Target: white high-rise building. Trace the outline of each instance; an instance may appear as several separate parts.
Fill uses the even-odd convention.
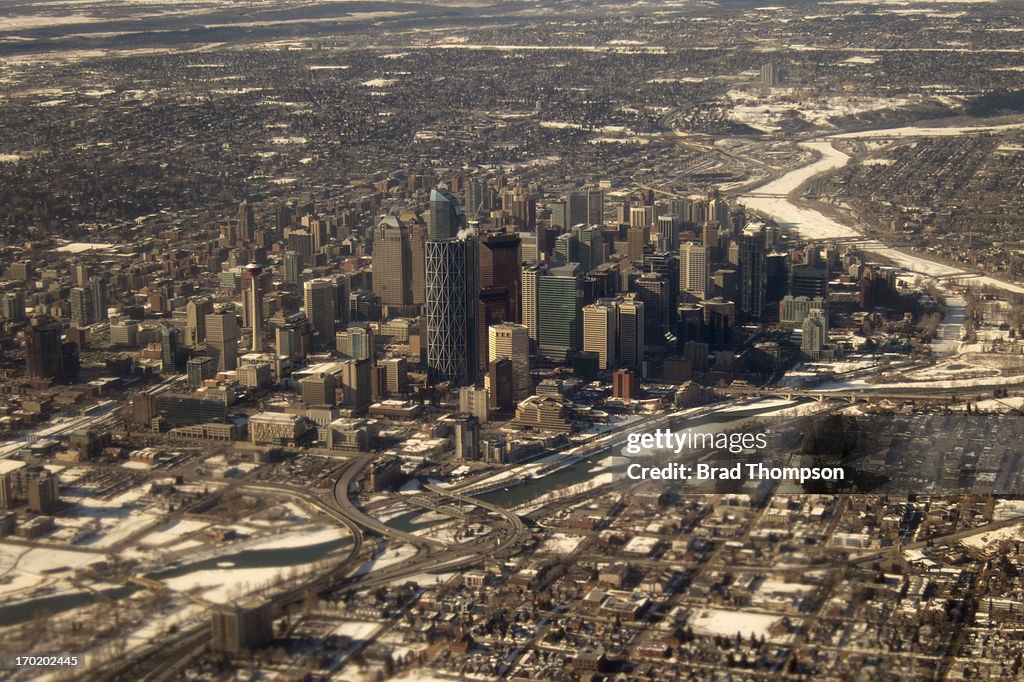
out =
[[[632,206],[629,213],[630,219],[630,225],[634,227],[650,227],[654,221],[654,206]]]
[[[821,309],[810,309],[802,322],[802,331],[801,350],[813,359],[819,359],[823,348],[827,340],[828,328],[828,315],[826,311]]]
[[[679,262],[679,285],[680,293],[702,300],[706,297],[708,280],[708,255],[709,247],[693,242],[687,242],[680,247]]]
[[[522,285],[522,320],[528,331],[529,339],[535,343],[538,339],[538,300],[537,296],[538,288],[538,277],[543,271],[542,266],[531,265],[523,268],[521,281]]]
[[[617,320],[618,314],[616,302],[610,299],[602,299],[593,304],[583,307],[583,326],[584,330],[583,351],[588,352],[596,352],[599,357],[599,368],[605,370],[614,366],[617,359]]]
[[[513,388],[513,398],[518,402],[530,396],[529,334],[527,327],[523,325],[508,323],[489,326],[488,353],[488,364],[506,358],[512,362]],[[485,381],[489,384],[489,375]]]

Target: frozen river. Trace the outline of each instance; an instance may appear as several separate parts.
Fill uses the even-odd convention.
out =
[[[863,251],[890,260],[909,272],[927,277],[955,278],[959,276],[970,277],[969,283],[979,286],[990,286],[1016,293],[1024,293],[1024,286],[1005,282],[988,276],[978,275],[968,270],[935,262],[906,251],[891,247],[877,240],[862,237],[857,225],[844,222],[842,218],[832,218],[813,208],[804,207],[792,201],[789,195],[810,178],[842,167],[849,163],[850,157],[832,146],[831,140],[843,137],[837,136],[801,143],[801,146],[818,154],[817,160],[794,169],[774,180],[750,191],[738,198],[746,207],[769,217],[808,240],[842,239],[855,240]],[[934,130],[950,130],[945,134],[965,134],[990,131],[991,127],[980,126],[976,128],[966,127]],[[892,129],[858,132],[859,137],[890,134]],[[898,129],[904,132],[912,129]]]

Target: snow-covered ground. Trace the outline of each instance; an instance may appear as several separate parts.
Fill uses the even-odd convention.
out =
[[[910,98],[890,98],[831,96],[798,101],[796,91],[782,88],[773,90],[767,97],[760,91],[731,90],[726,94],[732,103],[729,110],[729,118],[759,130],[770,132],[780,129],[780,124],[786,120],[800,119],[816,126],[833,127],[832,119],[873,111],[900,108],[913,103]],[[876,60],[870,57],[857,55],[849,58],[839,63],[849,66],[873,64]]]
[[[411,545],[406,544],[395,548],[388,548],[382,553],[375,558],[366,562],[356,571],[355,575],[362,575],[373,570],[378,570],[401,562],[415,556],[417,552],[416,548]]]
[[[1024,517],[1024,500],[997,500],[995,506],[995,512],[993,517],[993,521],[997,521],[1019,517]]]
[[[363,640],[367,639],[380,628],[382,624],[378,622],[368,621],[349,621],[344,623],[335,629],[332,634],[350,637],[354,640]]]
[[[713,608],[699,610],[690,620],[689,624],[695,633],[701,635],[716,635],[728,637],[734,637],[738,632],[744,638],[748,638],[752,634],[759,638],[763,636],[769,640],[774,640],[770,628],[781,620],[780,616]]]
[[[408,582],[413,582],[424,587],[428,587],[446,583],[457,574],[453,572],[445,572],[441,573],[422,573],[407,577],[398,578],[390,583],[393,586],[401,586]]]
[[[194,593],[203,598],[213,602],[224,603],[263,588],[275,582],[305,572],[306,567],[232,568],[227,563],[224,567],[193,572],[180,576],[164,579],[160,581],[174,591]]]
[[[974,549],[984,549],[995,546],[1002,542],[1009,540],[1024,540],[1024,521],[1023,523],[1004,527],[991,531],[987,531],[966,537],[961,539],[960,543],[965,546]]]
[[[107,559],[106,555],[100,552],[78,551],[68,551],[55,548],[31,548],[8,542],[0,542],[0,597],[7,601],[12,601],[20,596],[26,596],[31,590],[44,586],[52,587],[57,592],[77,590],[69,581],[73,577],[76,570]]]
[[[541,552],[548,552],[556,554],[570,554],[574,552],[585,539],[580,536],[573,536],[562,533],[555,533],[545,540],[545,541],[538,551]]]
[[[349,534],[343,529],[337,528],[307,527],[299,530],[292,528],[275,537],[269,537],[245,548],[248,550],[289,549],[327,543],[344,538]]]
[[[195,532],[200,531],[209,526],[207,522],[185,519],[180,519],[163,525],[155,531],[148,534],[140,541],[142,545],[153,547],[160,547],[174,543],[184,536]]]
[[[961,296],[946,296],[946,314],[938,330],[937,337],[931,344],[933,352],[948,355],[952,355],[958,353],[960,349],[960,342],[963,335],[963,326],[966,314],[966,302]]]

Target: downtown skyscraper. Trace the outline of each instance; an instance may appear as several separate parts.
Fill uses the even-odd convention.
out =
[[[427,362],[429,378],[432,383],[448,381],[461,386],[475,384],[478,367],[478,329],[477,322],[479,293],[478,274],[478,244],[475,237],[462,234],[465,228],[465,218],[454,196],[447,192],[435,189],[430,194],[430,213],[427,225],[427,239],[425,245],[425,312],[427,328]]]
[[[427,365],[431,382],[450,381],[457,385],[471,385],[475,382],[478,365],[477,316],[478,310],[477,241],[473,236],[461,239],[428,239],[426,243],[426,299],[425,310],[427,326]]]
[[[389,215],[381,218],[376,229],[373,247],[373,270],[372,287],[381,304],[387,306],[404,306],[411,305],[413,301],[412,278],[412,253],[409,232],[405,223],[395,216]]]

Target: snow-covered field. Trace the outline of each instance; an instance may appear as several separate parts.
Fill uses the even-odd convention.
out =
[[[834,128],[833,119],[874,111],[904,107],[912,103],[910,98],[891,98],[832,96],[798,101],[795,92],[784,89],[775,89],[768,98],[758,91],[746,92],[739,90],[731,90],[726,95],[732,102],[729,112],[729,118],[759,130],[770,132],[780,130],[780,124],[788,120],[799,119],[817,126]],[[847,66],[871,65],[877,61],[870,57],[857,55],[839,62]]]
[[[203,598],[213,602],[223,603],[262,588],[280,579],[304,572],[301,567],[235,568],[227,566],[221,568],[197,571],[184,575],[165,579],[161,581],[172,590],[192,592]]]
[[[983,532],[960,539],[960,544],[973,549],[984,549],[989,547],[993,547],[1004,541],[1011,540],[1024,540],[1024,521],[1022,523],[1001,528],[996,530]]]
[[[759,638],[763,636],[769,640],[774,639],[770,631],[771,627],[781,621],[781,617],[777,616],[740,611],[736,611],[714,608],[698,611],[690,620],[689,625],[697,635],[715,635],[733,637],[739,632],[743,638],[748,638],[752,634]]]
[[[76,570],[97,562],[106,560],[106,555],[100,552],[76,551],[68,551],[55,548],[31,548],[7,542],[0,542],[0,597],[6,600],[12,600],[32,589],[46,585],[53,586],[58,591],[70,591],[75,588],[68,582]]]
[[[149,533],[141,540],[141,544],[150,547],[160,547],[171,544],[179,540],[183,536],[202,530],[210,525],[204,522],[194,520],[180,519],[165,524],[153,532]]]
[[[381,627],[381,623],[370,621],[349,621],[344,623],[334,630],[332,634],[349,637],[355,640],[364,640],[368,638]]]
[[[584,540],[582,536],[573,536],[562,533],[555,533],[545,540],[545,541],[538,551],[559,554],[570,554],[575,551]]]
[[[356,571],[356,575],[362,575],[368,573],[373,570],[378,570],[399,563],[416,555],[417,549],[411,545],[404,545],[394,548],[389,548],[375,558],[365,563]]]

